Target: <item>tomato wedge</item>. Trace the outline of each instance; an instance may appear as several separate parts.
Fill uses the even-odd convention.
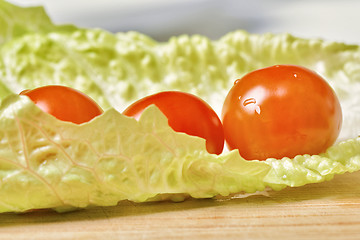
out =
[[[69,87],[57,85],[49,85],[30,90],[25,90],[20,93],[20,95],[25,95],[29,97],[35,104],[45,112],[46,112],[61,120],[71,122],[78,124],[84,123],[89,121],[95,117],[103,113],[103,110],[98,106],[96,102],[86,95],[81,92]]]
[[[215,112],[205,101],[194,95],[187,93],[176,91],[166,91],[142,98],[131,105],[122,114],[138,119],[142,112],[149,106],[153,104],[157,106],[168,119],[169,124],[176,132],[182,132],[187,134],[204,138],[206,141],[206,147],[208,152],[211,153],[219,154],[223,151],[224,143],[224,136],[222,124],[219,118]]]

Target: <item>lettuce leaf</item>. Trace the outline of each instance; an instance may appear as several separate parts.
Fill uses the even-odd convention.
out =
[[[72,25],[64,25],[58,26],[53,24],[51,20],[42,7],[20,7],[7,2],[3,0],[0,0],[0,46],[4,43],[15,38],[22,36],[29,33],[36,32],[38,33],[43,32],[48,32],[53,30],[60,31],[64,30],[68,31],[72,29],[76,29],[76,27]]]
[[[52,31],[63,32],[70,32],[79,28],[72,25],[54,25],[49,17],[46,13],[43,7],[20,7],[7,2],[3,0],[0,0],[0,47],[5,43],[12,40],[30,33],[44,33]],[[0,99],[12,93],[11,89],[2,82],[0,82]]]
[[[139,122],[123,115],[113,109],[108,110],[100,117],[80,126],[59,120],[43,112],[26,97],[13,95],[3,102],[0,112],[0,133],[2,137],[0,152],[0,212],[9,211],[22,211],[35,208],[84,207],[91,205],[116,205],[118,201],[126,199],[141,202],[156,198],[160,194],[167,194],[171,198],[176,200],[187,194],[193,197],[202,198],[212,197],[219,194],[224,195],[241,191],[252,192],[264,190],[265,185],[262,180],[270,168],[266,163],[257,161],[252,162],[241,159],[237,152],[232,152],[220,156],[207,153],[204,140],[173,131],[168,125],[166,117],[155,107],[151,107],[145,111]]]
[[[241,31],[232,32],[215,41],[199,35],[174,37],[161,44],[144,35],[134,32],[112,34],[100,29],[79,29],[73,26],[54,26],[41,8],[20,8],[0,0],[0,19],[7,30],[0,29],[0,153],[0,212],[19,212],[39,208],[53,208],[58,211],[95,205],[108,206],[125,199],[138,202],[168,199],[178,201],[190,196],[196,198],[207,198],[219,195],[226,196],[242,192],[255,192],[270,188],[276,190],[329,180],[336,174],[360,170],[360,72],[360,46],[325,41],[318,39],[302,39],[286,34],[270,34],[256,35]],[[302,65],[317,71],[326,78],[335,90],[340,99],[344,115],[344,123],[339,141],[324,153],[312,156],[307,155],[262,161],[246,161],[240,157],[237,151],[226,152],[218,156],[206,153],[203,139],[172,131],[162,113],[154,106],[145,111],[139,122],[121,115],[120,111],[133,101],[146,95],[164,90],[179,90],[193,93],[203,98],[219,112],[224,99],[234,80],[252,70],[274,64],[293,64]],[[41,111],[25,97],[14,94],[23,90],[50,84],[59,84],[73,87],[88,94],[106,110],[104,114],[85,124],[77,125],[60,121]]]
[[[343,129],[339,140],[357,137],[360,132],[360,95],[360,51],[359,46],[313,39],[300,39],[287,34],[275,35],[271,34],[255,35],[242,31],[233,32],[214,42],[203,36],[184,36],[174,37],[164,43],[159,43],[144,35],[134,32],[113,34],[99,29],[78,29],[78,30],[43,33],[31,33],[15,39],[3,45],[0,49],[0,100],[12,93],[17,93],[25,89],[30,89],[49,84],[60,84],[75,88],[88,94],[105,109],[112,107],[121,111],[132,102],[147,95],[165,90],[178,90],[192,93],[206,100],[216,111],[220,112],[223,101],[234,80],[257,68],[278,64],[293,64],[305,66],[316,71],[327,79],[336,92],[341,101],[344,117]]]

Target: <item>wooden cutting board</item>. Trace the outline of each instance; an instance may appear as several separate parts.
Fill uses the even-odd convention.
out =
[[[278,192],[270,191],[265,194],[254,195],[240,198],[188,200],[180,203],[164,202],[137,204],[125,201],[114,207],[100,207],[61,214],[49,211],[44,211],[21,214],[0,214],[0,239],[158,239],[302,239],[360,239],[360,172],[336,176],[332,181],[295,188],[288,188]]]

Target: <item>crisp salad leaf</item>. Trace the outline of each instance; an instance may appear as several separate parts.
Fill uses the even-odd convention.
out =
[[[23,35],[30,32],[42,32],[54,27],[50,19],[47,15],[42,7],[33,7],[32,9],[28,9],[16,6],[9,3],[5,1],[0,1],[0,45],[7,41],[12,39]]]
[[[144,35],[134,32],[112,34],[100,29],[79,29],[73,26],[55,26],[41,8],[22,8],[0,1],[0,38],[0,212],[18,212],[40,208],[51,208],[61,211],[71,208],[81,208],[94,205],[109,206],[125,199],[138,202],[168,199],[179,201],[188,196],[196,198],[207,198],[219,195],[225,196],[241,192],[255,192],[270,188],[275,190],[330,180],[334,175],[360,170],[360,46],[325,41],[318,39],[302,39],[286,34],[270,34],[256,35],[241,31],[232,32],[215,41],[199,35],[173,37],[167,42],[159,43]],[[274,64],[297,64],[313,69],[325,77],[335,90],[341,102],[344,118],[342,131],[337,143],[322,154],[297,156],[292,159],[268,159],[264,161],[246,161],[240,157],[237,151],[225,152],[219,156],[207,153],[203,139],[175,132],[168,126],[166,119],[156,107],[146,109],[139,122],[119,113],[132,102],[146,95],[164,90],[179,90],[195,94],[203,98],[219,113],[224,99],[234,80],[252,70]],[[79,125],[61,121],[43,112],[26,97],[16,95],[20,91],[50,84],[60,84],[75,88],[88,94],[106,110],[104,114],[87,123]]]
[[[262,180],[270,169],[269,165],[263,162],[242,160],[236,151],[219,156],[207,153],[204,139],[193,137],[173,131],[168,125],[166,117],[155,107],[147,108],[139,122],[132,118],[126,117],[112,108],[100,117],[80,126],[59,120],[43,112],[26,97],[13,95],[3,102],[0,112],[0,134],[2,138],[0,152],[0,211],[21,211],[34,208],[83,207],[91,205],[116,205],[118,201],[126,199],[139,202],[150,200],[162,194],[171,194],[170,198],[176,199],[183,198],[184,193],[199,198],[213,197],[218,194],[225,195],[240,191],[253,192],[265,189],[265,184]]]
[[[3,0],[1,0],[0,3],[0,45],[10,40],[24,35],[33,32],[46,32],[54,30],[60,31],[64,30],[68,31],[76,27],[71,25],[66,25],[58,26],[54,25],[51,20],[42,7],[33,7],[25,8],[16,6]]]

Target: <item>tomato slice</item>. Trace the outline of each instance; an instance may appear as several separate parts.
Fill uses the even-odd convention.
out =
[[[169,124],[176,132],[182,132],[187,134],[204,138],[206,141],[206,147],[208,152],[211,153],[219,154],[223,151],[224,143],[224,136],[222,124],[219,118],[215,112],[205,101],[194,95],[187,93],[176,91],[166,91],[142,98],[131,105],[122,114],[138,119],[141,114],[148,106],[153,104],[157,106],[168,119]]]
[[[222,119],[227,147],[231,149],[238,149],[240,154],[246,159],[256,159],[263,160],[270,157],[277,158],[287,157],[291,158],[299,154],[318,154],[324,151],[335,142],[339,134],[342,122],[342,113],[339,101],[333,90],[323,78],[314,72],[304,67],[289,65],[277,65],[254,71],[237,80],[225,99],[222,112]]]
[[[36,105],[44,111],[63,121],[67,121],[79,124],[89,121],[95,117],[103,113],[103,110],[98,106],[96,102],[86,95],[81,92],[69,87],[57,85],[49,85],[30,90],[25,90],[20,93],[20,95],[25,95],[29,97]]]

